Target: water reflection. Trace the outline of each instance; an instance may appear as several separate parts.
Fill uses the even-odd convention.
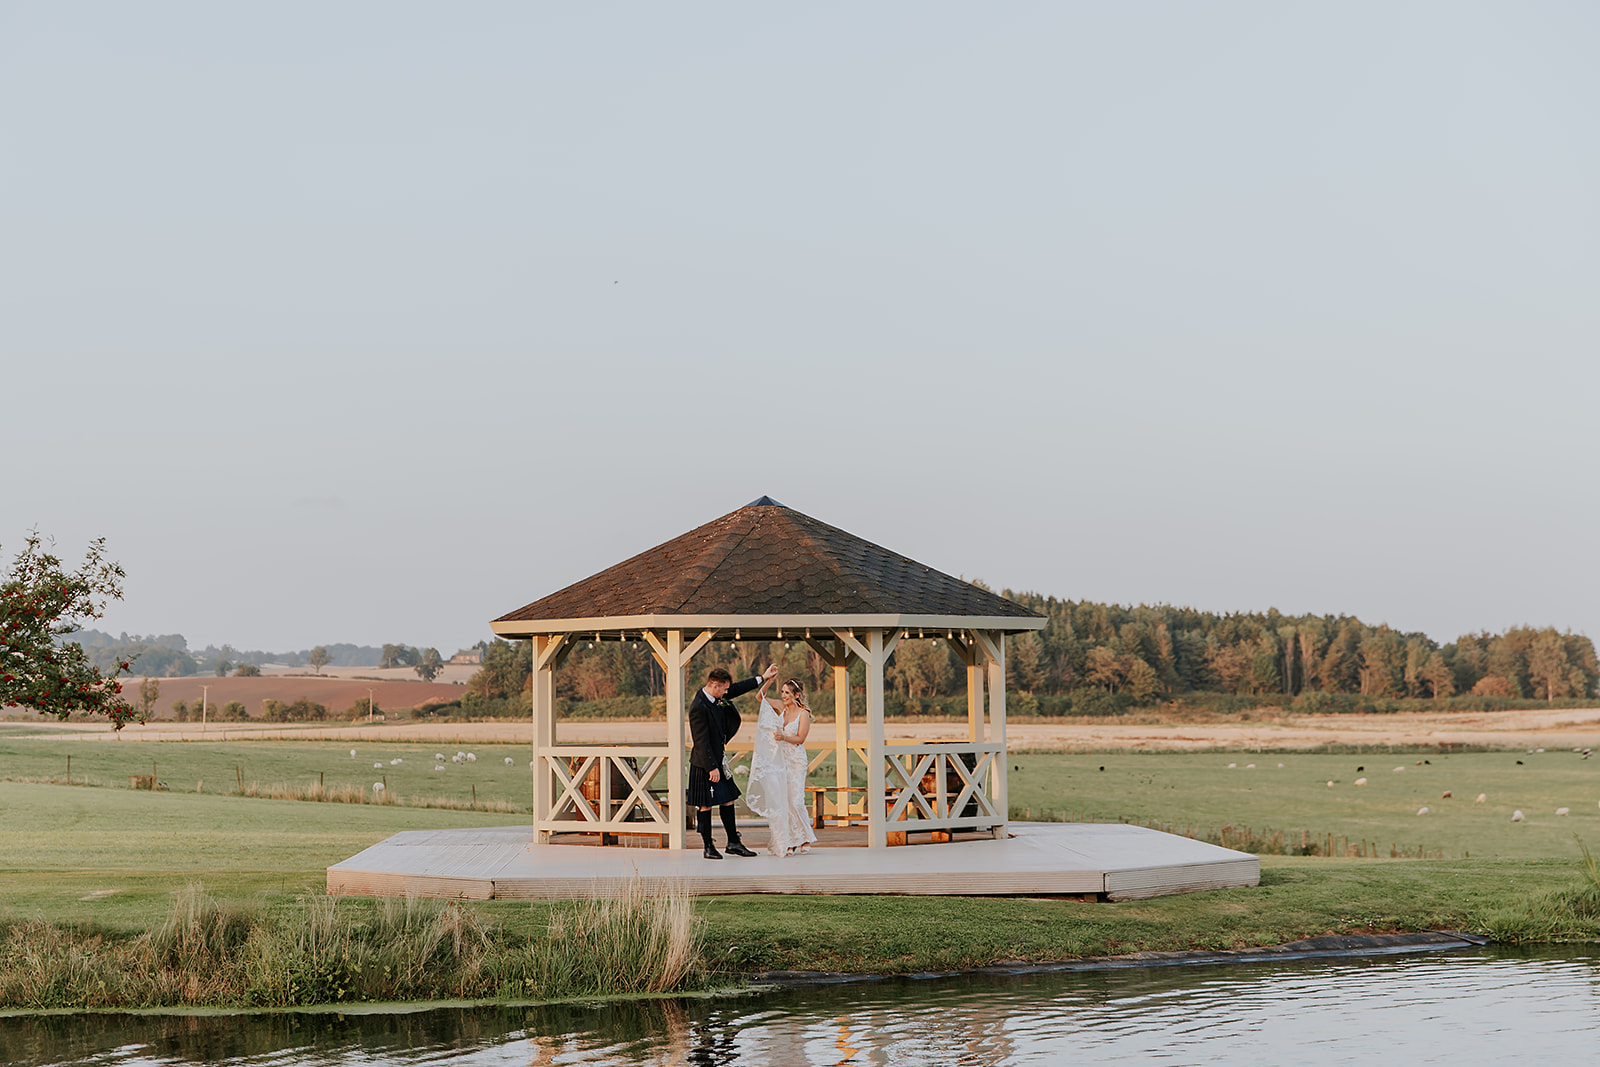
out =
[[[315,1013],[191,1016],[73,1015],[0,1018],[0,1062],[22,1065],[312,1064],[475,1065],[625,1064],[664,1067],[932,1064],[983,1067],[1071,1062],[1323,1064],[1365,1063],[1377,1057],[1408,1063],[1588,1062],[1600,1037],[1600,957],[1586,947],[1226,967],[1115,970],[887,981],[669,1001],[359,1014]]]

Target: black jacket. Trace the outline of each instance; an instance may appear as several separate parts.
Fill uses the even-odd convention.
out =
[[[698,689],[687,714],[693,746],[690,756],[690,765],[709,771],[723,766],[725,745],[737,734],[742,722],[741,716],[732,703],[733,698],[757,689],[762,680],[758,677],[733,683],[720,701],[712,702],[703,688]]]

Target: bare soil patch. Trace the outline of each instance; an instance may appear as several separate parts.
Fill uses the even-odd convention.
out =
[[[380,709],[398,710],[419,707],[431,701],[435,703],[460,699],[465,690],[462,686],[413,680],[378,681],[312,676],[264,675],[259,677],[212,677],[198,676],[156,679],[161,689],[153,712],[158,717],[171,718],[173,703],[179,699],[187,704],[199,704],[204,686],[208,706],[214,709],[230,701],[241,701],[252,716],[261,716],[263,703],[267,698],[290,703],[302,697],[328,707],[331,713],[338,714],[368,696],[370,690]],[[137,705],[140,677],[124,680],[124,697]]]

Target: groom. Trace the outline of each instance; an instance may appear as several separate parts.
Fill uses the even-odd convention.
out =
[[[729,672],[721,667],[709,671],[706,685],[697,693],[688,710],[688,719],[693,745],[690,757],[688,805],[698,808],[697,828],[704,844],[704,858],[723,859],[713,844],[711,813],[713,807],[721,807],[721,820],[726,831],[728,852],[742,858],[756,855],[742,844],[737,830],[734,805],[741,792],[729,775],[725,764],[725,747],[741,726],[741,717],[732,703],[733,698],[758,688],[762,682],[777,676],[777,667],[774,663],[762,676],[734,683]]]

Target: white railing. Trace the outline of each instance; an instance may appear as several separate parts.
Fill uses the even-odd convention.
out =
[[[631,833],[668,833],[677,790],[654,782],[668,764],[669,750],[663,746],[561,746],[560,751],[543,755],[544,771],[552,776],[551,807],[541,820],[541,828],[574,832]],[[575,822],[586,824],[580,828],[570,825]]]
[[[938,742],[884,746],[884,757],[886,827],[890,833],[963,829],[983,829],[1003,825],[1007,819],[993,798],[993,784],[997,760],[1005,758],[1003,745],[967,742]]]
[[[542,755],[543,771],[551,776],[550,807],[539,821],[540,829],[558,832],[617,834],[668,834],[682,802],[682,784],[669,781],[669,749],[664,746],[563,745]],[[959,741],[890,745],[883,748],[885,790],[881,802],[888,833],[994,828],[1007,820],[994,799],[995,770],[1004,748],[998,744]],[[821,816],[843,826],[867,821],[871,804],[863,785],[839,787],[831,783],[811,787],[820,797]],[[742,742],[728,745],[725,762],[737,780],[746,779],[753,745]],[[853,781],[866,780],[868,743],[852,741],[848,746]],[[817,748],[807,765],[808,776],[837,753],[836,747]]]

